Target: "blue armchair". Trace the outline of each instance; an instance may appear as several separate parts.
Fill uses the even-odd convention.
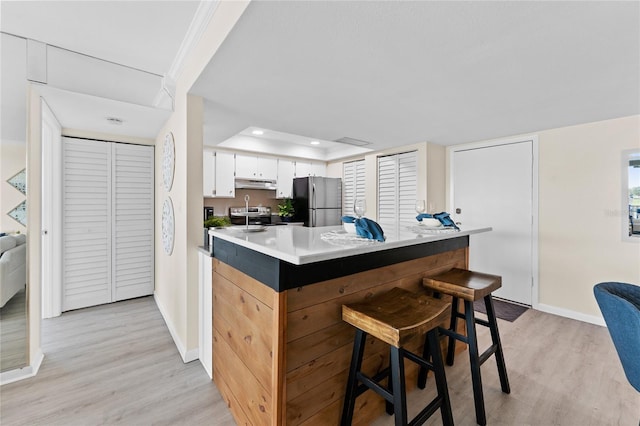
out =
[[[594,294],[608,328],[610,334],[619,356],[626,376],[631,385],[640,393],[640,286],[630,284],[614,282],[606,282],[595,285]]]

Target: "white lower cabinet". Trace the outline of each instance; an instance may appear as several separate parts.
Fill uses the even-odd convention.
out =
[[[211,379],[213,378],[212,322],[213,318],[212,293],[212,259],[210,254],[201,251],[199,254],[199,359]]]

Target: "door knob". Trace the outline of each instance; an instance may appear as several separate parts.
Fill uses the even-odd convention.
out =
[[[455,211],[456,214],[461,214],[461,210],[460,208],[456,208]]]

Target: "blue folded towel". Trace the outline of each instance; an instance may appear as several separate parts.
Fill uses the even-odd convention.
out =
[[[460,229],[450,217],[449,213],[445,212],[441,212],[433,215],[424,213],[417,215],[416,219],[421,222],[425,218],[434,218],[440,221],[443,226],[452,227],[456,229]]]
[[[370,219],[363,217],[358,219],[351,216],[343,216],[341,220],[345,223],[355,223],[356,233],[359,236],[370,239],[374,239],[381,242],[385,241],[384,233],[382,229],[378,223]]]
[[[425,218],[433,218],[433,215],[425,213],[422,213],[416,216],[416,220],[420,222]]]

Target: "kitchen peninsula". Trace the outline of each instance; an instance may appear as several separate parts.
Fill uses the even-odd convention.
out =
[[[224,229],[208,231],[212,237],[213,277],[213,378],[238,424],[271,425],[296,424],[338,424],[342,405],[355,330],[341,319],[341,305],[359,301],[396,286],[417,292],[422,290],[422,277],[454,268],[468,266],[469,235],[492,230],[487,227],[465,228],[458,232],[445,233],[415,232],[417,227],[398,226],[394,229],[385,229],[386,242],[349,240],[339,227],[305,227],[275,226],[258,233]],[[384,412],[384,401],[371,391],[358,398],[354,419],[354,424],[367,424]],[[362,366],[370,374],[384,369],[388,361],[388,347],[375,339],[369,339]],[[417,337],[408,348],[416,350],[423,344]],[[407,376],[416,375],[416,370],[407,364]]]

